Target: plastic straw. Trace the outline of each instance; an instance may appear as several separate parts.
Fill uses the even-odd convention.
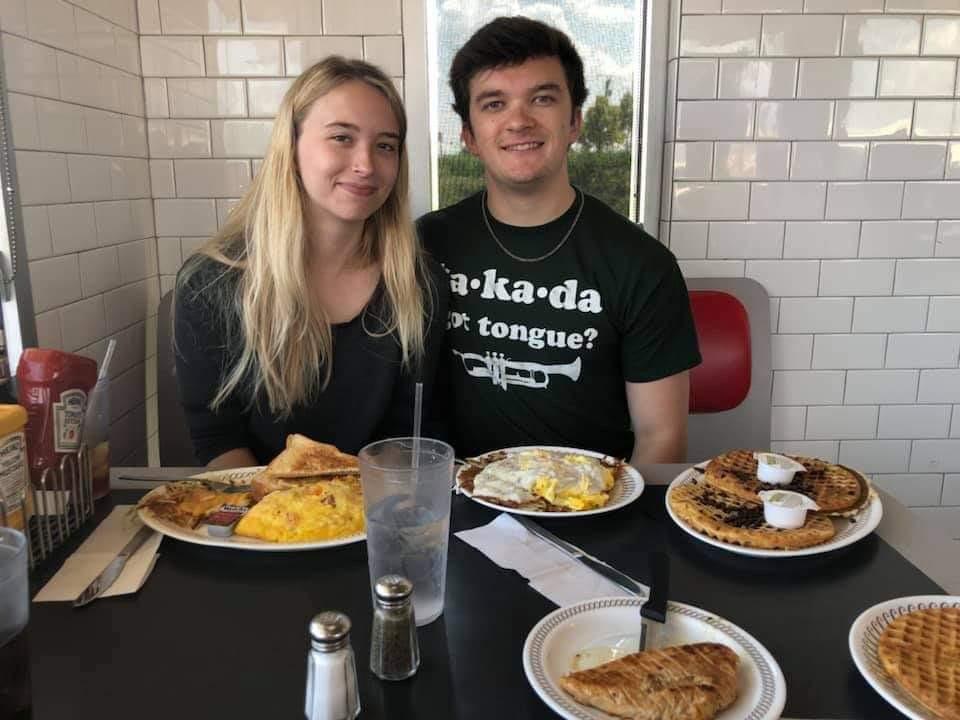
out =
[[[116,347],[116,339],[110,338],[106,351],[98,373],[98,381],[101,380],[107,376],[107,371]]]
[[[415,385],[415,397],[413,427],[413,449],[412,466],[415,470],[419,465],[422,410],[423,383],[418,381]]]

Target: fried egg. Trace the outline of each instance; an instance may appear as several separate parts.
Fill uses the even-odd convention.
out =
[[[570,510],[587,510],[604,506],[609,501],[609,492],[614,484],[614,471],[602,463],[599,459],[575,453],[563,453],[536,449],[509,454],[505,459],[488,464],[474,479],[474,495],[507,501],[521,505],[535,502],[541,498],[554,505]]]

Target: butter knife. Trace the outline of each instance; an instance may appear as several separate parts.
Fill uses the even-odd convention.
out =
[[[117,580],[129,558],[154,532],[152,528],[144,525],[121,550],[118,554],[73,602],[73,607],[85,606],[101,595],[105,591]]]
[[[669,556],[663,551],[653,551],[648,554],[650,588],[648,597],[641,607],[641,632],[639,644],[639,650],[652,649],[659,647],[658,637],[666,624],[667,602],[669,579]]]
[[[637,581],[601,560],[587,553],[578,547],[560,538],[523,516],[513,515],[512,517],[522,525],[530,532],[544,540],[574,559],[633,594],[642,598],[647,597],[647,589]]]

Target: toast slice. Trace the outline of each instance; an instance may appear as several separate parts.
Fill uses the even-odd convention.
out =
[[[318,442],[299,434],[292,434],[287,437],[286,448],[267,466],[267,473],[275,478],[306,478],[327,475],[355,474],[360,472],[357,457],[342,452],[332,445]]]
[[[697,643],[669,647],[627,655],[591,669],[570,673],[559,680],[560,687],[578,702],[616,716],[641,720],[709,720],[733,703],[737,696],[737,654],[726,645],[715,643]]]
[[[340,474],[328,474],[297,478],[276,477],[265,471],[261,471],[250,480],[250,493],[254,501],[258,502],[271,493],[277,491],[304,487],[321,482],[339,480],[358,480],[358,473]]]

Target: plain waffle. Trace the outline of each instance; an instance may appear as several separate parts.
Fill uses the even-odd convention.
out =
[[[830,540],[836,534],[832,521],[827,517],[817,514],[808,513],[805,525],[796,529],[779,529],[765,522],[762,504],[724,491],[702,482],[694,481],[674,488],[669,492],[668,501],[671,509],[688,525],[699,532],[725,542],[753,548],[793,550],[818,545]]]
[[[593,668],[568,674],[560,679],[559,685],[578,702],[617,716],[643,720],[708,720],[733,703],[737,696],[737,654],[725,645],[714,643],[697,643],[670,647],[631,654]]]
[[[942,720],[960,720],[960,608],[933,608],[914,611],[902,615],[887,626],[879,639],[878,654],[884,669],[902,689]]]
[[[708,484],[748,500],[758,501],[758,492],[765,490],[778,489],[795,491],[809,497],[817,503],[823,513],[833,515],[844,515],[855,513],[870,499],[870,488],[865,478],[860,474],[848,468],[813,458],[790,456],[805,466],[806,471],[796,473],[792,482],[786,485],[769,485],[761,482],[757,477],[758,464],[751,450],[733,450],[716,457],[708,463],[705,472],[705,479]]]

